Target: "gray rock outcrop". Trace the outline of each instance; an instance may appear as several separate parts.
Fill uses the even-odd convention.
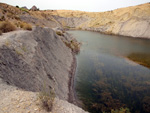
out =
[[[67,100],[69,91],[68,90],[68,85],[69,77],[72,75],[69,75],[70,68],[73,61],[73,56],[70,49],[67,47],[65,45],[52,29],[46,28],[45,29],[38,27],[39,28],[35,28],[32,32],[26,31],[20,31],[16,33],[14,32],[10,34],[6,34],[1,37],[1,43],[4,42],[1,45],[0,50],[0,60],[1,58],[0,67],[0,78],[2,78],[6,83],[20,88],[26,90],[33,91],[35,92],[44,90],[48,92],[49,92],[53,87],[56,92],[57,95],[62,99]],[[2,39],[5,38],[4,40]]]
[[[13,108],[10,110],[14,113],[18,110],[25,111],[29,110],[24,108],[28,104],[30,109],[37,107],[36,103],[36,94],[39,92],[43,92],[50,93],[52,90],[56,95],[56,99],[65,101],[68,101],[69,97],[69,83],[71,75],[72,64],[74,60],[72,52],[63,42],[61,38],[53,30],[49,28],[44,28],[38,27],[33,29],[33,31],[16,31],[4,34],[0,38],[0,97],[1,101],[0,110],[7,111],[7,110],[3,108]],[[74,113],[78,112],[78,108],[80,112],[80,109],[81,108],[76,107]],[[67,109],[67,105],[64,105],[64,110]],[[74,109],[74,105],[69,105],[73,107],[70,110]],[[15,99],[19,99],[20,103]],[[24,101],[21,101],[23,97]],[[13,104],[17,102],[17,105]],[[30,98],[26,98],[26,96],[29,97]],[[42,111],[38,113],[43,113]],[[60,102],[56,103],[56,105]],[[59,105],[62,106],[63,108],[63,105]]]

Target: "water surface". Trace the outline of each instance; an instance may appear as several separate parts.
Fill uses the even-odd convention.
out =
[[[150,40],[138,39],[131,38],[127,37],[106,35],[94,32],[86,31],[67,31],[70,33],[80,42],[82,42],[81,50],[77,57],[77,67],[75,81],[75,89],[78,97],[80,101],[81,100],[83,104],[83,108],[93,113],[110,112],[114,110],[123,110],[127,112],[140,113],[150,113],[150,69],[127,59],[127,55],[128,56],[134,53],[143,54],[150,54]]]

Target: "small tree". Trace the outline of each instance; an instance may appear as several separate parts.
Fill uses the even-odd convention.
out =
[[[17,8],[19,8],[18,4],[16,7]]]

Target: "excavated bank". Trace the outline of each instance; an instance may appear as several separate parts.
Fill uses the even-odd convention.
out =
[[[72,100],[72,82],[74,77],[74,73],[75,65],[74,66],[75,60],[74,55],[71,50],[71,49],[66,46],[58,35],[50,28],[45,28],[37,27],[30,31],[17,31],[4,34],[0,37],[0,93],[1,105],[0,107],[4,112],[9,110],[2,109],[7,107],[12,108],[11,112],[15,113],[18,109],[21,111],[25,111],[26,107],[21,108],[24,104],[28,105],[33,104],[33,106],[29,106],[31,112],[36,112],[31,108],[38,107],[33,101],[36,103],[35,97],[38,92],[42,92],[49,93],[52,91],[56,94],[56,100],[62,100],[66,103],[65,101]],[[31,100],[26,103],[22,104],[21,97],[25,102],[29,98],[22,97],[22,95],[30,95],[31,93]],[[85,112],[81,108],[75,107],[74,113],[78,112],[80,113]],[[8,105],[7,101],[10,103],[16,103],[17,97],[21,102],[17,103],[17,105],[10,104]],[[64,111],[67,109],[67,105],[61,106],[64,107]],[[43,111],[38,108],[38,111],[43,113]],[[70,110],[74,109],[73,104]],[[60,102],[56,101],[55,103],[56,105]],[[14,90],[17,93],[13,93]],[[13,97],[10,95],[14,95]]]

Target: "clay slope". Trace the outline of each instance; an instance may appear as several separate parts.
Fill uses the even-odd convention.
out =
[[[150,16],[150,4],[148,3],[146,4],[144,4],[136,6],[126,8],[118,9],[113,11],[101,13],[97,14],[99,15],[99,17],[97,16],[95,21],[89,23],[89,28],[87,29],[92,29],[98,31],[104,32],[104,33],[120,35],[136,37],[145,38],[150,38],[150,31],[149,33],[150,28],[149,24]]]
[[[67,39],[67,34],[65,34],[65,37],[58,36],[53,30],[49,28],[44,28],[38,27],[33,29],[33,31],[16,31],[4,34],[0,38],[0,101],[1,99],[0,106],[0,112],[2,111],[11,113],[24,112],[30,111],[31,112],[42,112],[40,113],[46,112],[37,105],[38,97],[37,93],[42,92],[40,93],[45,93],[50,94],[51,90],[55,94],[57,98],[64,100],[66,100],[61,102],[66,103],[66,106],[58,105],[64,108],[63,110],[67,109],[67,106],[72,106],[69,110],[77,109],[73,112],[84,112],[83,110],[73,105],[69,105],[69,103],[65,102],[67,100],[68,102],[69,94],[69,83],[71,75],[72,64],[74,61],[72,52],[63,42],[61,38]],[[56,98],[57,102],[54,101],[54,109],[58,110],[57,109],[57,104],[60,104]]]
[[[59,15],[67,20],[64,22],[62,22],[62,19],[55,19],[66,26],[69,26],[70,21],[67,21],[70,19],[74,17],[75,20],[76,18],[76,21],[71,22],[73,23],[74,22],[74,27],[78,29],[82,29],[89,30],[97,31],[109,34],[112,34],[121,35],[134,37],[145,38],[150,38],[150,25],[149,27],[150,19],[150,3],[146,3],[141,5],[124,8],[119,9],[111,11],[105,12],[93,13],[95,12],[89,12],[71,11],[57,11],[57,15]],[[81,21],[82,20],[84,21]],[[78,23],[80,24],[77,24]]]
[[[58,27],[61,28],[65,28],[69,29],[71,28],[96,31],[102,32],[108,34],[122,35],[127,36],[143,38],[150,38],[150,31],[149,33],[150,28],[149,24],[150,20],[150,3],[146,3],[141,5],[124,8],[118,9],[112,11],[102,12],[85,12],[81,11],[61,10],[53,10],[33,11],[28,11],[30,10],[25,11],[21,9],[5,4],[0,4],[0,17],[4,16],[7,20],[14,21],[12,22],[16,24],[20,21],[23,21],[31,24],[34,26],[42,26],[54,28]],[[19,17],[19,21],[15,19],[16,18]]]
[[[0,56],[1,62],[0,69],[0,76],[6,83],[20,88],[26,90],[30,91],[37,92],[44,90],[49,93],[52,88],[55,89],[57,96],[58,94],[61,99],[63,99],[67,100],[69,91],[68,90],[68,85],[69,77],[71,76],[69,72],[70,70],[71,64],[73,61],[73,56],[70,49],[67,47],[65,45],[54,31],[48,28],[42,29],[44,28],[37,27],[39,28],[35,28],[32,32],[26,31],[18,31],[2,35],[0,38]]]

